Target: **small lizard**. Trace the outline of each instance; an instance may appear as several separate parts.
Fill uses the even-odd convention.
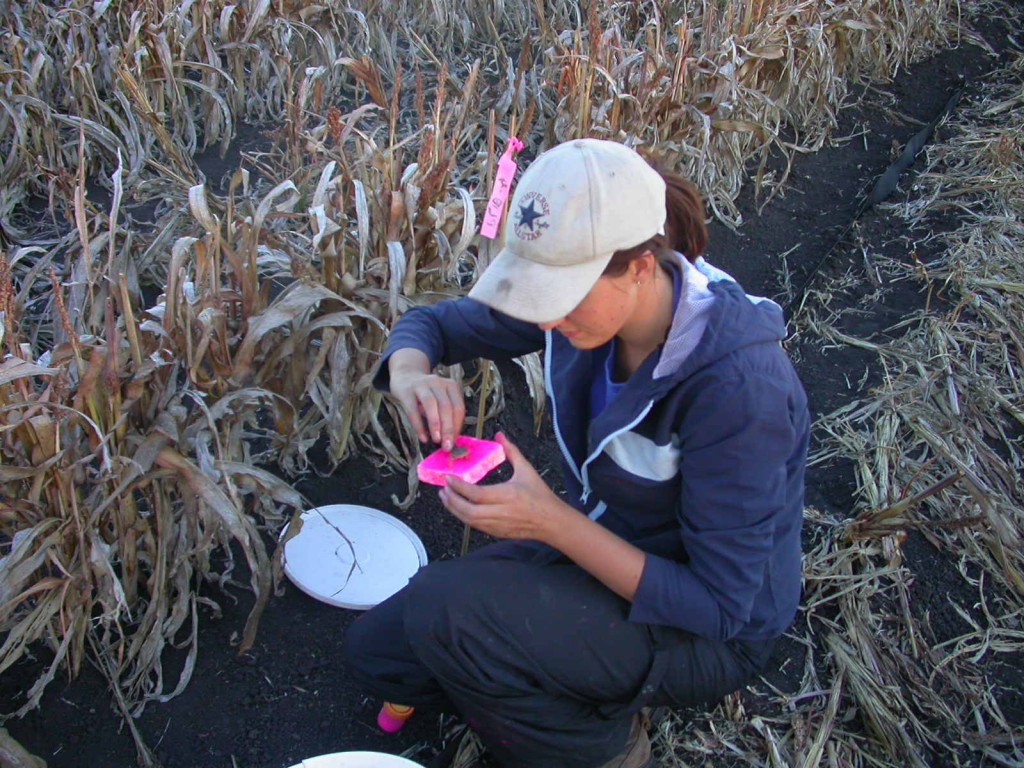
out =
[[[449,453],[450,458],[453,460],[464,458],[468,455],[468,449],[463,446],[455,446]]]

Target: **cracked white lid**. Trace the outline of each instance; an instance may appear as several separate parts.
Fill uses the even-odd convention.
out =
[[[291,581],[305,593],[331,605],[356,610],[365,610],[385,600],[407,584],[409,580],[427,561],[426,552],[417,534],[398,518],[373,508],[347,504],[336,504],[313,508],[302,513],[300,529],[284,544],[284,571]],[[281,536],[289,537],[290,523]]]

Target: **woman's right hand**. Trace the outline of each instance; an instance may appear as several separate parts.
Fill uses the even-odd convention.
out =
[[[433,373],[428,358],[417,349],[405,348],[395,352],[389,359],[390,392],[406,412],[421,442],[425,443],[430,440],[439,444],[443,450],[451,451],[455,444],[455,439],[461,432],[465,415],[465,404],[461,388],[456,382]]]

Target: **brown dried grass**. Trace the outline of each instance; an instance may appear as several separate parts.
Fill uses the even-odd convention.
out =
[[[738,765],[791,765],[912,766],[985,764],[1022,765],[1022,726],[1001,710],[996,670],[1002,654],[1020,654],[1024,640],[1020,619],[1024,612],[1024,471],[1024,396],[1019,369],[1024,358],[1024,268],[1019,255],[1023,246],[1024,101],[1019,85],[1024,57],[1018,59],[973,102],[960,107],[956,121],[945,127],[946,141],[928,149],[929,170],[916,178],[914,195],[891,210],[921,234],[952,209],[960,214],[958,228],[934,235],[939,255],[930,263],[886,264],[891,280],[915,280],[935,300],[925,312],[905,318],[894,341],[876,342],[850,337],[837,329],[838,315],[827,306],[853,278],[849,275],[819,289],[800,326],[803,339],[817,337],[826,345],[852,345],[877,353],[883,381],[869,395],[817,421],[819,449],[811,463],[842,457],[856,466],[859,500],[847,519],[807,509],[806,521],[815,533],[816,546],[805,554],[803,607],[792,636],[806,651],[797,691],[759,690],[757,717],[738,716],[729,700],[697,722],[668,728],[660,735],[665,765],[685,765],[703,755]],[[913,583],[932,577],[910,566],[902,548],[910,530],[924,537],[964,579],[964,589],[977,595],[972,609],[950,601],[966,629],[956,636],[940,636],[913,600]]]

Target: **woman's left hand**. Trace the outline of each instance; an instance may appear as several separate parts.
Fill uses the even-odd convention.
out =
[[[446,486],[440,491],[440,498],[446,509],[472,528],[498,538],[530,539],[547,543],[549,532],[555,529],[559,517],[571,508],[559,499],[515,445],[500,432],[496,437],[513,469],[513,477],[504,483],[482,486],[471,484],[449,475]]]

